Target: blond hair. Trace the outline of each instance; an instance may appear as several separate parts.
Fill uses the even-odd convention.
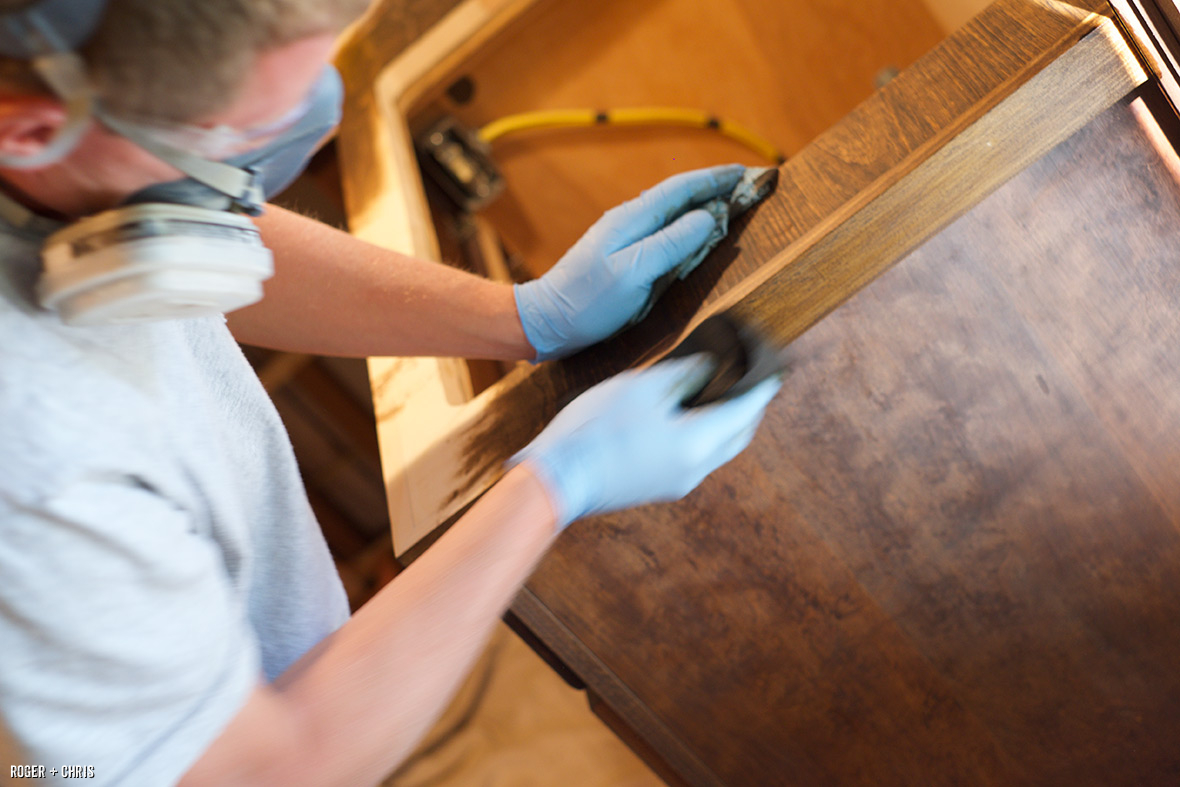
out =
[[[101,101],[112,113],[177,121],[191,120],[212,113],[230,103],[258,53],[314,34],[338,32],[366,10],[370,0],[110,0],[96,33],[79,49]],[[0,58],[0,88],[14,92],[46,92],[27,62]],[[0,10],[30,5],[29,0],[0,0]]]

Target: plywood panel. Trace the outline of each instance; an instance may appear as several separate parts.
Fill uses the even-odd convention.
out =
[[[411,115],[425,120],[445,110],[476,127],[506,114],[538,109],[658,105],[695,107],[751,127],[792,154],[873,93],[875,75],[885,66],[906,67],[936,44],[943,35],[920,0],[715,0],[607,0],[595,3],[553,2],[528,15],[514,30],[466,64],[461,73],[474,79],[476,90],[472,103],[461,106],[445,100]],[[486,211],[510,244],[538,273],[549,267],[602,212],[677,171],[726,162],[767,163],[737,143],[703,130],[628,129],[530,133],[494,143],[494,154],[508,181],[510,191]]]
[[[988,4],[988,0],[924,0],[926,5],[943,30],[949,33],[957,29],[983,10]]]

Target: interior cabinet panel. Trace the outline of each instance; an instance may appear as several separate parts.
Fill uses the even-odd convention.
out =
[[[548,0],[454,72],[474,81],[474,97],[463,106],[444,98],[410,111],[412,126],[427,123],[442,113],[451,113],[474,129],[507,114],[543,109],[666,106],[699,109],[748,126],[791,155],[874,92],[876,75],[885,67],[906,67],[940,40],[942,33],[920,0],[614,0],[590,3]],[[551,266],[602,212],[678,171],[733,161],[749,164],[771,164],[727,137],[702,129],[652,128],[598,128],[522,133],[493,143],[493,155],[508,183],[508,191],[485,210],[512,250],[538,274]]]

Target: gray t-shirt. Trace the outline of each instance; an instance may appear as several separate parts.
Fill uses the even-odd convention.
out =
[[[257,682],[272,679],[347,619],[348,608],[341,584],[303,489],[288,437],[270,401],[220,317],[94,328],[69,328],[34,304],[40,238],[21,237],[0,224],[0,783],[8,783],[11,765],[44,765],[48,784],[50,768],[94,766],[89,784],[164,785],[176,782],[234,717]]]

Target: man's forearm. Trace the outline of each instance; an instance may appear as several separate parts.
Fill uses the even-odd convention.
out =
[[[369,244],[323,224],[275,206],[255,220],[275,258],[276,275],[265,284],[265,298],[259,303],[228,315],[229,324],[236,338],[247,343],[291,351],[358,357],[374,355],[432,355],[513,360],[532,358],[534,353],[522,330],[511,288],[440,264],[413,259]]]
[[[257,783],[361,785],[375,783],[407,756],[441,712],[486,643],[493,626],[555,536],[555,518],[546,491],[525,465],[516,467],[471,509],[451,530],[341,628],[283,674],[273,686],[259,686],[244,708],[188,776],[185,784]]]

